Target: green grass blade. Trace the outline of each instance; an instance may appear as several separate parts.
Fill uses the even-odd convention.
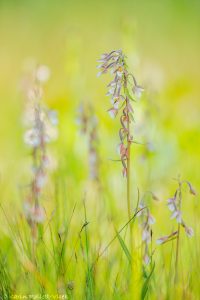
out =
[[[151,271],[147,277],[143,285],[141,293],[141,299],[145,299],[146,296],[149,288],[149,283],[155,268],[155,262],[151,270]]]
[[[126,256],[130,264],[132,260],[132,259],[131,255],[124,241],[118,232],[117,233],[117,237],[122,248],[124,252],[124,253]]]

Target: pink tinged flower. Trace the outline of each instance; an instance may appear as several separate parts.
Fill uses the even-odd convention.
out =
[[[127,111],[131,113],[133,113],[134,112],[131,104],[129,102],[127,106]]]
[[[123,74],[123,71],[119,71],[119,70],[116,72],[118,77],[121,78]]]
[[[140,98],[142,94],[142,92],[145,90],[140,86],[136,85],[135,87],[134,85],[133,92],[136,96],[138,98]]]
[[[41,141],[40,137],[40,133],[38,129],[34,128],[30,129],[25,132],[24,138],[24,142],[28,145],[32,147],[37,147],[39,146]]]
[[[167,200],[167,204],[170,211],[175,211],[176,208],[175,203],[175,199],[174,198],[170,198]]]
[[[150,214],[148,216],[148,223],[149,225],[153,225],[156,221],[154,217]]]
[[[96,61],[98,62],[104,62],[106,57],[108,54],[103,54],[99,57],[101,58]]]
[[[116,87],[117,83],[115,80],[113,81],[111,81],[108,85],[107,87]]]
[[[173,239],[177,237],[177,231],[173,232],[170,234],[166,236],[164,236],[156,240],[157,245],[158,244],[162,244]]]
[[[115,105],[113,104],[120,101],[120,97],[118,96],[113,96],[111,99],[111,104]]]
[[[188,183],[190,191],[191,194],[195,196],[196,195],[196,191],[195,190],[189,182]]]
[[[142,215],[143,213],[144,215],[145,210],[144,209],[145,207],[143,203],[141,201],[138,207],[138,211],[137,215],[138,217]]]
[[[45,184],[47,179],[45,174],[43,173],[45,172],[40,171],[36,176],[36,187],[39,189],[43,188],[43,187]]]
[[[94,151],[90,153],[89,158],[89,163],[92,164],[96,163],[97,159],[97,155],[95,151]]]
[[[44,168],[48,168],[50,164],[50,162],[48,156],[44,155],[42,158],[42,165]]]
[[[98,62],[101,62],[104,63],[96,66],[97,69],[101,69],[105,67],[105,61],[103,60],[98,60]]]
[[[168,206],[168,207],[170,211],[174,211],[175,209],[175,205],[173,203],[169,203]]]
[[[171,219],[176,218],[176,220],[179,224],[180,223],[182,222],[182,218],[181,213],[179,210],[175,210],[171,216]]]
[[[115,109],[119,109],[119,101],[115,101],[113,105],[113,106]]]
[[[150,258],[148,254],[145,254],[143,258],[144,263],[147,265],[150,263]]]
[[[101,71],[97,73],[97,77],[99,77],[104,73]]]
[[[116,116],[118,112],[118,109],[117,109],[113,107],[114,108],[109,109],[108,112],[111,118],[114,119]]]
[[[43,138],[44,142],[45,143],[49,143],[51,140],[50,136],[48,134],[44,134]]]
[[[151,235],[149,230],[144,229],[142,233],[142,240],[148,243],[151,241]]]
[[[119,57],[119,55],[122,53],[118,52],[115,52],[113,59],[115,61],[117,61]]]
[[[112,89],[111,87],[106,95],[109,96],[114,94],[115,90],[115,88],[113,86]]]
[[[35,221],[37,223],[43,223],[45,219],[45,214],[44,210],[41,206],[37,206],[33,208],[32,221]]]
[[[168,236],[164,236],[156,240],[156,242],[158,245],[162,244],[168,240]]]
[[[24,206],[24,210],[26,218],[29,218],[30,216],[31,210],[32,212],[31,206],[29,202],[25,202],[23,206]]]
[[[24,209],[25,215],[27,219],[37,223],[42,223],[44,221],[45,217],[44,209],[42,207],[38,206],[35,207],[35,205],[31,205],[29,202],[25,202],[24,205]]]
[[[48,81],[48,80],[50,76],[50,70],[47,66],[43,65],[42,65],[38,67],[36,71],[36,76],[37,80],[41,82],[44,82]]]
[[[48,112],[48,116],[51,123],[51,124],[55,126],[58,125],[58,115],[57,111],[53,110],[49,110]]]
[[[121,142],[118,146],[118,152],[121,157],[123,157],[127,155],[127,150],[126,146],[122,143]]]
[[[123,177],[127,177],[127,168],[125,166],[122,171]]]
[[[194,232],[192,228],[190,227],[185,226],[185,231],[188,237],[192,237],[194,234]]]

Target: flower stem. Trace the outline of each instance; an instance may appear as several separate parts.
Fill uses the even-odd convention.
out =
[[[178,270],[179,254],[180,250],[179,252],[180,238],[180,233],[181,225],[179,222],[178,226],[177,235],[176,250],[175,267],[175,276],[174,283],[176,284],[178,281]],[[181,213],[182,196],[181,183],[179,180],[179,209]]]
[[[174,282],[177,283],[178,281],[178,266],[179,256],[179,252],[180,236],[180,224],[178,224],[177,236],[176,247],[176,251],[175,266],[175,277]]]
[[[128,116],[127,125],[128,134],[127,137],[127,188],[127,208],[128,218],[130,221],[131,217],[131,201],[130,188],[131,170],[130,166],[131,160],[131,148],[130,133],[130,129],[129,118]],[[132,252],[132,225],[130,222],[130,248]],[[128,106],[128,99],[126,99],[126,106]]]

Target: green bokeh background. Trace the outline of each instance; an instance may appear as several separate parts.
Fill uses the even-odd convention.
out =
[[[22,95],[20,95],[20,81],[23,75],[23,68],[28,59],[33,58],[40,63],[47,64],[51,69],[52,77],[46,88],[46,100],[50,106],[59,110],[62,122],[60,140],[62,147],[73,142],[75,129],[73,121],[76,107],[80,101],[89,101],[93,103],[100,119],[101,137],[101,143],[108,153],[112,151],[113,143],[108,143],[107,138],[115,135],[113,122],[109,120],[105,112],[109,105],[105,95],[105,78],[98,80],[96,76],[96,60],[102,52],[118,48],[122,48],[128,57],[130,69],[146,89],[145,102],[146,109],[151,112],[151,120],[144,120],[142,126],[150,131],[150,139],[155,145],[156,154],[154,172],[159,172],[168,177],[175,176],[179,173],[196,181],[198,180],[199,161],[198,157],[199,149],[199,74],[200,70],[199,61],[200,36],[199,31],[200,21],[198,12],[200,7],[200,1],[68,1],[47,1],[0,1],[0,65],[1,69],[0,82],[1,112],[0,118],[1,122],[1,166],[3,174],[10,167],[19,167],[18,157],[22,158],[22,147],[20,115],[23,107]],[[136,110],[142,111],[143,103],[136,104]]]
[[[70,195],[72,201],[83,194],[88,173],[87,158],[87,146],[85,138],[79,135],[76,123],[76,109],[81,101],[91,103],[99,120],[99,148],[101,159],[101,181],[116,204],[115,209],[127,206],[123,201],[125,193],[120,165],[110,161],[109,158],[117,158],[116,149],[118,138],[119,123],[110,119],[106,112],[110,104],[105,94],[109,76],[96,77],[96,61],[103,52],[121,48],[126,53],[130,71],[134,73],[140,84],[145,87],[145,92],[141,100],[135,104],[135,121],[134,134],[137,141],[151,144],[151,149],[138,145],[133,145],[132,193],[136,195],[137,187],[143,192],[147,190],[154,190],[161,200],[165,200],[173,193],[175,186],[173,178],[180,174],[183,178],[192,182],[198,192],[200,184],[200,161],[199,157],[200,147],[200,24],[199,12],[200,8],[200,1],[175,0],[155,1],[98,1],[8,0],[0,1],[0,151],[1,201],[7,211],[11,211],[16,206],[20,212],[21,202],[17,186],[27,182],[29,171],[29,151],[23,143],[24,130],[22,119],[24,104],[24,96],[21,90],[21,83],[27,63],[33,59],[40,63],[48,65],[51,70],[51,77],[45,88],[45,100],[48,106],[58,110],[60,119],[58,140],[50,147],[58,161],[58,170],[66,179],[66,189]],[[158,217],[163,214],[160,227],[156,229],[158,235],[168,228],[166,221],[169,217],[164,204],[156,205],[154,212]],[[185,205],[187,220],[191,219],[193,205],[190,200]],[[0,230],[5,231],[5,222],[2,218]],[[197,217],[200,209],[196,209]]]

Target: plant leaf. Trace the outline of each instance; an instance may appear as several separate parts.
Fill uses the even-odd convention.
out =
[[[145,299],[146,295],[148,291],[149,286],[149,282],[153,273],[153,272],[155,268],[155,261],[153,265],[153,266],[143,285],[141,293],[141,299]]]
[[[131,255],[124,241],[118,232],[117,233],[117,237],[124,252],[129,262],[130,264],[132,260],[132,259]]]

